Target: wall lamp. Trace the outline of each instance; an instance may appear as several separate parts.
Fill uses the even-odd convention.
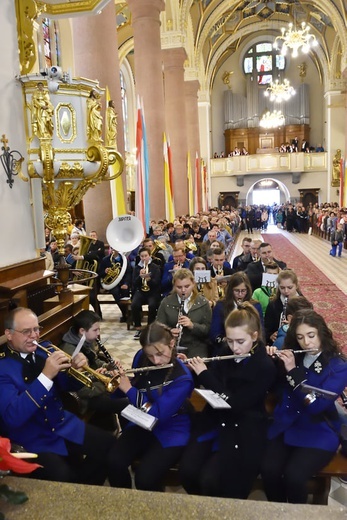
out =
[[[0,141],[4,144],[1,148],[3,150],[3,154],[0,157],[1,162],[7,176],[6,182],[8,183],[10,188],[12,188],[14,181],[13,177],[21,173],[21,165],[24,160],[23,156],[19,152],[15,150],[11,152],[8,144],[8,140],[4,133]]]

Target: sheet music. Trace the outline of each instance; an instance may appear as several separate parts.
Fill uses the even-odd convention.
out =
[[[72,354],[71,358],[74,358],[80,351],[86,339],[85,335],[83,334],[78,344]]]
[[[147,430],[152,430],[156,423],[158,419],[155,417],[146,413],[130,404],[125,408],[121,411],[121,415],[125,418],[139,426]]]
[[[205,389],[196,389],[195,387],[195,391],[201,395],[206,401],[212,407],[216,409],[227,409],[232,407],[219,395],[211,390]]]

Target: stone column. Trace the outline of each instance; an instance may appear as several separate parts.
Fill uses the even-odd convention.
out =
[[[198,79],[184,82],[185,90],[185,103],[186,109],[187,131],[187,137],[188,147],[192,160],[192,172],[194,172],[193,177],[195,180],[196,153],[198,156],[200,165],[200,150],[199,127],[198,95],[198,91],[200,85]],[[200,183],[199,196],[200,206],[201,204],[201,180]]]
[[[98,80],[101,87],[108,86],[111,98],[115,104],[115,109],[118,115],[118,127],[117,140],[118,150],[125,160],[123,124],[120,79],[120,69],[118,57],[118,43],[116,25],[116,14],[114,2],[110,2],[104,8],[99,15],[72,18],[72,28],[74,49],[75,75]],[[102,239],[105,239],[104,231],[113,217],[110,183],[105,181],[88,191],[83,200],[87,227],[89,231],[96,229]],[[126,185],[125,170],[122,175],[123,185],[123,192]],[[106,107],[105,96],[102,101]]]
[[[188,189],[187,168],[188,146],[185,95],[184,70],[184,62],[186,58],[186,51],[182,48],[172,48],[163,50],[164,72],[165,108],[166,124],[166,130],[170,140],[172,155],[173,179],[173,186],[176,214],[180,215],[188,213]]]
[[[134,37],[134,63],[136,83],[136,93],[143,102],[147,136],[149,163],[150,191],[150,216],[154,219],[163,218],[165,213],[164,171],[163,150],[163,137],[165,125],[164,98],[160,30],[160,12],[165,9],[165,2],[161,0],[127,0],[132,16],[132,25]]]

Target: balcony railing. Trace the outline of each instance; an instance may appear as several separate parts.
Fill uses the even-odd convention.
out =
[[[259,153],[252,155],[227,157],[225,158],[211,159],[211,176],[214,177],[220,176],[247,175],[263,173],[272,174],[299,172],[327,171],[327,152],[313,153],[282,153],[276,152],[274,153]]]

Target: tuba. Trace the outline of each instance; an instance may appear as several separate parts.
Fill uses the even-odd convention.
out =
[[[98,264],[97,260],[87,261],[89,260],[77,260],[76,265],[76,269],[86,270],[91,271],[96,273],[98,268]],[[80,243],[79,250],[79,255],[83,256],[87,254],[89,250],[91,244],[93,240],[92,238],[84,235],[80,235],[79,239]],[[87,285],[92,286],[94,282],[94,278],[89,281]],[[75,281],[79,282],[78,281],[78,277],[76,275]]]
[[[184,244],[187,251],[188,250],[190,252],[196,252],[197,250],[197,244],[196,246],[195,242],[191,242],[190,240],[184,240]]]
[[[127,260],[125,253],[133,250],[141,243],[144,233],[143,225],[139,219],[131,215],[123,215],[113,219],[108,225],[106,231],[106,237],[109,245],[122,256],[122,264],[118,262],[112,267],[112,271],[105,276],[101,282],[102,287],[106,290],[110,290],[117,286],[124,276],[127,266]]]

